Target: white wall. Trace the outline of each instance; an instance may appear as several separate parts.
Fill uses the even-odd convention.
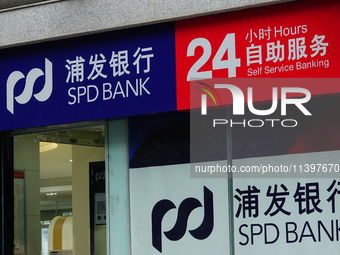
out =
[[[19,136],[15,138],[14,149],[14,169],[17,171],[25,171],[25,224],[26,232],[25,230],[26,255],[33,255],[40,254],[41,248],[41,238],[40,215],[40,163],[39,142],[34,135],[27,135],[23,136]]]
[[[145,24],[184,18],[221,12],[229,10],[241,9],[255,6],[292,1],[290,0],[185,0],[95,0],[63,0],[35,6],[8,11],[4,11],[0,12],[0,48],[40,41],[92,33]]]

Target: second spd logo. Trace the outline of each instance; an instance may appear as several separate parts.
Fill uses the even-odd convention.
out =
[[[165,216],[169,211],[177,208],[175,204],[171,201],[166,199],[161,200],[154,205],[152,212],[152,246],[156,249],[162,254],[162,244],[163,234],[169,240],[173,241],[177,241],[181,239],[186,234],[187,230],[187,226],[190,215],[195,209],[203,207],[202,210],[204,210],[204,216],[201,224],[197,228],[188,230],[191,236],[196,239],[201,240],[208,238],[212,232],[214,227],[213,193],[206,187],[204,186],[203,190],[204,194],[204,200],[203,205],[198,199],[190,197],[183,200],[178,207],[177,218],[175,225],[169,230],[162,230],[162,223]]]

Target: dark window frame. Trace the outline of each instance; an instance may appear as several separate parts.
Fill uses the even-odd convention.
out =
[[[9,132],[0,132],[0,182],[1,212],[1,219],[0,223],[1,231],[1,243],[0,247],[1,251],[1,255],[14,255],[14,217],[13,213],[14,209],[14,195],[13,172],[14,174],[13,138]]]

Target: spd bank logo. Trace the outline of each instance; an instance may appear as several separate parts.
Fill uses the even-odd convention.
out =
[[[162,226],[162,222],[164,217],[168,211],[176,208],[175,204],[171,201],[166,199],[161,200],[154,205],[152,212],[152,246],[156,249],[162,254],[162,234],[164,234],[169,240],[174,241],[178,241],[183,238],[187,231],[187,225],[189,217],[192,211],[199,207],[203,207],[202,206],[201,202],[195,198],[190,197],[183,200],[179,206],[178,210],[177,219],[175,224],[171,230],[165,231],[163,233]],[[208,188],[204,186],[204,216],[201,224],[196,229],[188,230],[192,237],[199,240],[203,240],[209,237],[213,230],[214,226],[213,194]]]
[[[14,114],[14,102],[21,104],[25,104],[29,102],[34,95],[35,99],[41,102],[48,100],[52,93],[53,88],[52,81],[53,80],[52,75],[52,63],[45,57],[45,73],[39,68],[34,68],[27,73],[26,77],[21,71],[15,71],[10,74],[7,80],[6,89],[7,87],[7,107],[8,111]],[[32,93],[37,79],[42,76],[45,76],[45,81],[44,85],[41,90],[37,93]],[[25,83],[24,88],[21,94],[17,96],[14,95],[15,88],[19,81],[25,78]]]

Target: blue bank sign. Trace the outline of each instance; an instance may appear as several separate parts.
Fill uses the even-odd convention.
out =
[[[93,37],[87,37],[32,47],[15,52],[9,53],[0,58],[0,97],[0,117],[2,121],[0,125],[1,130],[12,129],[108,118],[155,112],[176,110],[174,29],[172,24],[164,24],[150,27],[104,34]]]

